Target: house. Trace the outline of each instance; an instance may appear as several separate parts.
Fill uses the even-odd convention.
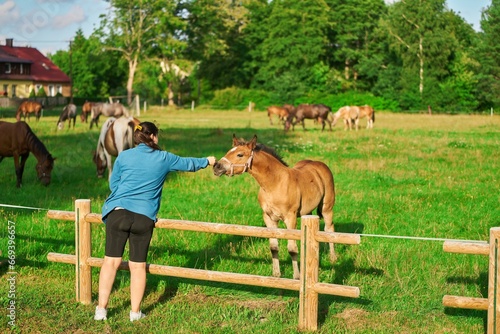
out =
[[[71,79],[50,60],[41,53],[36,48],[26,47],[17,47],[13,46],[13,39],[6,39],[6,45],[0,45],[0,94],[7,97],[28,98],[32,89],[36,93],[43,88],[48,96],[55,96],[59,94],[63,96],[70,96],[71,92]]]

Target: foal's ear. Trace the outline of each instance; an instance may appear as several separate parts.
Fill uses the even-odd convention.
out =
[[[233,132],[232,143],[233,147],[238,145],[239,142],[235,134]]]
[[[250,142],[249,143],[250,146],[252,150],[256,147],[257,141],[257,135],[254,135]]]

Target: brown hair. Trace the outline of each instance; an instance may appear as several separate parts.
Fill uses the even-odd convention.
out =
[[[158,136],[158,131],[159,131],[157,127],[154,123],[150,122],[143,122],[135,126],[134,131],[134,143],[137,145],[143,143],[150,147],[154,150],[162,150],[158,145],[154,143],[153,138],[152,140],[151,135]]]

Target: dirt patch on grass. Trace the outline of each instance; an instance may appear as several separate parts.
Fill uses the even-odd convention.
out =
[[[377,314],[374,320],[374,314],[362,309],[347,309],[342,312],[336,315],[337,318],[342,319],[345,328],[348,332],[363,329],[369,329],[384,328],[386,323],[393,323],[397,315],[397,312],[386,312],[382,314]]]
[[[197,304],[222,305],[230,305],[242,307],[254,310],[254,309],[258,309],[270,311],[278,311],[282,310],[287,307],[289,303],[288,301],[274,300],[268,300],[260,299],[256,300],[252,299],[246,300],[239,298],[233,297],[226,295],[220,297],[207,295],[198,291],[194,293],[190,293],[186,295],[177,296],[172,300],[175,302],[188,302]]]

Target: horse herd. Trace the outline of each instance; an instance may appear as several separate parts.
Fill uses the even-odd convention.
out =
[[[16,113],[16,123],[0,121],[0,162],[6,157],[13,157],[14,161],[16,177],[16,187],[22,187],[22,178],[26,161],[31,152],[37,160],[36,170],[38,178],[42,184],[46,186],[50,184],[55,159],[26,122],[26,116],[30,122],[30,115],[33,114],[38,122],[43,114],[43,105],[35,101],[23,101],[19,106]],[[97,127],[100,114],[109,117],[102,127],[98,142],[92,158],[96,165],[98,178],[102,178],[107,167],[111,176],[111,156],[116,156],[122,151],[133,146],[133,139],[132,135],[134,126],[140,121],[129,116],[129,111],[118,102],[108,103],[86,102],[82,107],[81,121],[86,124],[89,115],[91,116],[90,129],[94,123]],[[77,109],[76,105],[70,103],[64,107],[57,122],[57,130],[62,129],[67,120],[69,129],[72,123],[75,128]],[[23,122],[20,117],[24,117]]]
[[[341,118],[344,122],[346,130],[359,129],[359,120],[365,117],[367,118],[367,129],[371,129],[375,120],[375,112],[373,108],[367,105],[363,106],[346,106],[342,107],[334,114],[329,106],[322,104],[300,104],[296,107],[290,104],[285,104],[282,106],[271,106],[267,108],[270,124],[273,125],[273,115],[277,115],[279,120],[284,126],[285,131],[288,131],[291,126],[293,131],[296,124],[301,123],[305,131],[304,119],[311,119],[322,124],[322,132],[328,122],[331,132],[333,127]]]
[[[333,215],[333,207],[335,203],[335,190],[333,174],[328,166],[320,161],[302,160],[290,168],[274,150],[257,142],[256,135],[249,141],[238,139],[233,134],[233,146],[213,167],[214,176],[226,175],[231,176],[248,172],[261,187],[258,196],[265,224],[270,228],[277,228],[280,221],[283,221],[287,229],[296,229],[298,217],[310,214],[315,210],[320,217],[324,218],[326,232],[334,232]],[[13,157],[16,167],[17,187],[21,187],[24,165],[31,151],[38,160],[36,167],[38,177],[43,185],[49,185],[55,160],[43,144],[36,136],[26,122],[19,120],[24,108],[15,115],[18,121],[14,123],[0,121],[0,161],[5,157]],[[90,112],[94,121],[98,112],[109,117],[102,126],[93,159],[97,169],[97,176],[102,178],[106,167],[110,178],[112,170],[111,156],[116,156],[124,150],[133,147],[133,128],[141,121],[125,114],[124,110],[117,110],[115,115],[110,114],[108,108],[92,105],[86,115],[82,109],[82,123]],[[290,127],[301,122],[304,128],[304,118],[310,118],[322,123],[324,131],[325,121],[332,127],[338,119],[342,118],[349,123],[355,122],[364,115],[373,121],[373,109],[364,109],[360,107],[346,107],[333,114],[327,105],[300,105],[295,108],[291,106],[287,114],[280,115],[280,120]],[[281,276],[278,253],[278,238],[269,238],[272,260],[272,273],[276,278]],[[292,259],[293,279],[299,279],[298,250],[296,240],[288,240],[288,251]],[[76,106],[70,104],[65,107],[58,121],[58,129],[63,121],[69,120],[70,124],[76,117]],[[330,243],[329,258],[332,263],[336,260],[334,245]],[[271,112],[268,113],[272,124]]]

